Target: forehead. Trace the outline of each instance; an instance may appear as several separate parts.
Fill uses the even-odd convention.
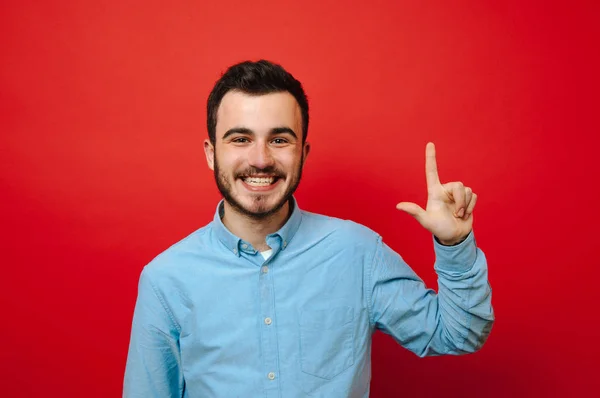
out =
[[[295,98],[289,92],[279,92],[260,95],[252,95],[238,91],[230,91],[223,98],[217,112],[217,136],[221,135],[230,128],[239,127],[249,128],[256,133],[267,132],[276,127],[288,127],[293,129],[297,134],[301,135],[301,110]]]

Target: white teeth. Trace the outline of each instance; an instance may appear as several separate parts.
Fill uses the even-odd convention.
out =
[[[248,185],[255,186],[267,186],[273,183],[273,182],[275,178],[274,177],[260,178],[251,177],[247,177],[243,179]]]

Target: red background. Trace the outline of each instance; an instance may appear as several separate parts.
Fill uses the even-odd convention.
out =
[[[281,63],[305,84],[312,108],[309,138],[313,146],[297,196],[303,209],[356,220],[378,231],[432,287],[436,287],[431,237],[412,218],[395,210],[397,201],[425,201],[424,150],[427,140],[436,142],[441,181],[462,180],[481,196],[474,215],[477,241],[488,257],[497,321],[485,348],[473,356],[419,359],[379,333],[374,340],[372,397],[419,396],[470,397],[589,396],[598,389],[598,255],[598,110],[598,6],[572,1],[534,3],[465,1],[409,2],[375,0],[370,2],[198,1],[82,1],[56,2],[9,0],[0,5],[0,132],[1,257],[0,298],[2,304],[0,394],[4,397],[120,397],[138,276],[143,266],[165,248],[211,220],[219,196],[201,150],[205,131],[205,100],[214,82],[228,65],[241,60],[267,58]]]

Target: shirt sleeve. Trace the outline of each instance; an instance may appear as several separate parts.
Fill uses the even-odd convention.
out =
[[[180,329],[174,320],[160,293],[151,282],[150,277],[145,269],[140,276],[137,299],[134,312],[129,349],[124,379],[123,398],[140,398],[159,397],[163,398],[182,397],[184,388],[184,381],[181,366],[181,360],[179,346],[179,335]]]
[[[369,302],[371,321],[374,327],[390,335],[404,347],[421,357],[446,354],[458,355],[477,351],[485,342],[491,330],[494,319],[493,309],[491,303],[491,288],[488,282],[486,257],[476,246],[472,231],[465,240],[456,246],[444,246],[433,240],[436,259],[434,267],[438,276],[438,293],[426,287],[424,283],[404,261],[401,256],[385,245],[379,236],[373,262],[367,268],[367,298]]]

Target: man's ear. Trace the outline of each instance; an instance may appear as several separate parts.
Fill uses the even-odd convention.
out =
[[[305,142],[303,148],[303,156],[305,162],[308,156],[311,147],[309,142]]]
[[[207,163],[209,168],[214,171],[214,147],[212,143],[211,143],[209,139],[205,139],[204,142],[204,149]]]

